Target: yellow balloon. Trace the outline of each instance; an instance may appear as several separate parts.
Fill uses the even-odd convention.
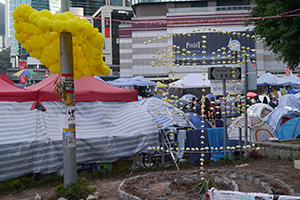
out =
[[[50,72],[53,73],[60,74],[60,33],[63,31],[69,31],[73,36],[74,73],[74,78],[81,78],[81,76],[101,75],[107,75],[110,73],[110,69],[103,60],[103,49],[104,37],[87,19],[81,19],[70,12],[60,13],[53,15],[50,11],[46,10],[39,11],[32,9],[28,4],[20,4],[13,12],[15,31],[15,36],[32,57],[39,59],[42,64],[49,68]]]
[[[70,19],[76,18],[75,17],[75,15],[71,12],[67,11],[63,13],[67,15],[71,18]]]
[[[24,27],[22,22],[18,22],[17,24],[16,20],[14,23],[15,31],[20,32]]]
[[[88,35],[92,32],[94,28],[92,24],[88,23],[84,23],[86,24],[83,24],[84,30],[84,35]]]
[[[14,10],[12,14],[13,18],[17,24],[20,20],[20,17],[17,11],[18,10]]]
[[[53,23],[53,30],[59,33],[61,33],[63,30],[63,25],[64,23],[60,20],[55,20]]]
[[[21,15],[23,16],[27,15],[25,14],[27,13],[31,10],[32,10],[31,6],[30,6],[26,4],[21,4],[22,8],[21,6]]]
[[[34,58],[39,59],[41,58],[41,53],[39,51],[35,50],[36,51],[31,51],[29,52],[30,56]]]
[[[34,46],[39,47],[39,48],[43,46],[44,44],[44,40],[42,36],[40,35],[32,35],[34,36],[30,36],[32,37],[30,38]]]
[[[42,55],[40,59],[41,64],[45,65],[46,67],[49,63],[49,60],[46,56]]]
[[[101,45],[104,41],[104,36],[100,33],[98,33],[93,39],[94,45],[97,47]]]
[[[76,79],[80,79],[82,76],[82,74],[75,70],[74,77]]]
[[[61,13],[57,13],[54,17],[55,22],[56,20],[65,21],[69,20],[70,18],[67,14]]]
[[[60,44],[58,40],[53,40],[50,45],[51,45],[51,48],[52,46],[55,50],[59,50],[60,46]]]
[[[72,19],[70,19],[69,21],[68,19],[67,26],[67,30],[72,33],[75,34],[77,33],[79,28],[79,24],[76,20]]]
[[[92,54],[98,56],[102,54],[103,50],[101,49],[93,48],[92,50]]]
[[[26,40],[22,45],[28,52],[32,51],[32,42],[30,40]]]
[[[26,23],[25,28],[28,33],[34,34],[36,32],[37,28],[36,26],[30,23]]]
[[[14,34],[15,38],[19,41],[20,44],[23,44],[25,41],[26,37],[24,33],[22,32],[17,33],[19,32],[15,32]]]
[[[48,58],[54,60],[56,59],[54,58],[56,55],[57,51],[52,47],[47,46],[43,48],[42,54]]]
[[[91,76],[92,75],[90,69],[88,68],[84,68],[83,71],[83,75],[86,76]]]
[[[105,65],[101,67],[103,67],[103,71],[102,72],[103,76],[108,76],[110,73],[110,69],[106,64],[106,63],[102,65]]]
[[[36,25],[38,21],[41,17],[38,12],[32,12],[29,16],[29,22],[35,25]]]
[[[49,20],[53,19],[53,14],[48,10],[41,10],[40,12],[40,16],[43,17],[45,17],[49,19]]]
[[[47,31],[49,22],[49,19],[46,17],[41,18],[38,22],[38,28],[43,31],[45,31],[43,32]]]

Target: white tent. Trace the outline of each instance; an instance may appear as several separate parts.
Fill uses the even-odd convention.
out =
[[[205,86],[206,87],[210,87],[210,80],[208,80],[208,75],[206,72],[204,76],[202,73],[192,73],[182,78],[181,79],[169,84],[169,88],[176,88],[174,87],[181,88],[202,88],[204,84]]]

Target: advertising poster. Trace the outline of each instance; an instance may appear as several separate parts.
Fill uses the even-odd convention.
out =
[[[63,130],[65,137],[65,145],[68,146],[76,146],[76,134],[75,129],[70,129],[64,128]]]
[[[74,78],[73,74],[62,74],[61,79],[62,82],[65,82],[66,88],[66,93],[74,93]]]
[[[218,53],[217,50],[223,47],[227,48],[226,49],[226,54],[227,56],[228,50],[235,51],[239,50],[242,46],[249,47],[251,49],[255,49],[255,44],[252,38],[240,35],[234,34],[236,35],[230,34],[224,34],[220,32],[208,32],[204,33],[191,33],[191,36],[184,35],[173,37],[173,45],[177,45],[176,50],[174,47],[172,51],[180,51],[180,53],[176,55],[175,62],[178,64],[182,64],[183,59],[190,58],[192,63],[194,63],[193,58],[196,58],[196,64],[200,66],[204,60],[209,66],[212,62],[213,52],[217,53],[215,54],[215,62],[219,61],[223,61],[221,57],[223,56],[222,52]],[[250,51],[249,52],[251,59],[255,58],[254,53]],[[187,55],[185,56],[181,54],[183,53],[182,49],[186,50],[185,54]],[[252,35],[246,31],[241,34]],[[205,51],[205,59],[203,59],[203,51]],[[232,60],[232,58],[226,58],[227,61]],[[206,39],[201,38],[206,35]],[[192,52],[189,54],[186,53],[188,51]],[[217,57],[218,54],[220,54],[220,58]],[[207,42],[203,43],[203,39]],[[232,47],[227,47],[229,45]],[[205,48],[202,47],[205,46]]]

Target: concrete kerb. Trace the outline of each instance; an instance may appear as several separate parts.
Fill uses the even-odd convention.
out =
[[[239,191],[239,188],[235,181],[231,180],[233,178],[238,178],[247,180],[253,182],[253,183],[262,187],[270,194],[272,194],[272,191],[269,185],[261,180],[260,177],[266,177],[273,180],[284,187],[289,191],[291,195],[296,195],[296,194],[293,188],[285,183],[281,180],[272,176],[261,173],[242,170],[231,170],[209,169],[207,173],[218,173],[221,175],[215,175],[205,174],[205,176],[218,177],[222,179],[223,183],[233,186],[235,191]],[[153,193],[146,191],[149,184],[166,180],[172,180],[175,182],[189,182],[194,179],[200,179],[199,174],[198,176],[199,170],[192,170],[194,171],[170,172],[160,172],[141,175],[126,179],[119,185],[118,190],[118,195],[120,199],[127,200],[140,200],[140,198],[127,193],[121,189],[126,183],[127,181],[144,177],[156,176],[157,175],[163,175],[160,177],[155,177],[152,179],[145,181],[147,182],[142,182],[141,187],[143,192],[145,192],[154,197],[157,198]],[[186,195],[186,193],[180,193],[171,190],[171,183],[166,186],[167,192],[171,195]],[[159,198],[160,199],[167,200],[167,197]],[[179,173],[184,175],[179,176],[178,172]],[[172,175],[177,172],[176,176]],[[167,175],[170,174],[170,176]]]

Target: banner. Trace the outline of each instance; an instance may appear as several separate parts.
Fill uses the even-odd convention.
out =
[[[48,77],[49,75],[49,69],[47,69],[49,68],[45,69],[45,77]]]
[[[286,69],[286,76],[290,76],[291,75],[291,71],[289,66],[287,64]]]
[[[105,37],[108,37],[109,39],[110,35],[110,23],[109,18],[105,18]]]
[[[204,60],[208,65],[212,65],[212,57],[215,57],[215,62],[219,61],[223,61],[222,57],[224,52],[226,52],[226,61],[233,61],[233,60],[237,61],[237,59],[233,59],[233,57],[228,58],[228,51],[231,50],[231,52],[236,51],[242,47],[242,46],[246,47],[250,47],[250,49],[255,49],[255,44],[252,39],[244,36],[232,35],[225,34],[212,32],[207,32],[203,33],[193,33],[189,36],[182,36],[173,37],[173,45],[176,45],[176,48],[172,47],[174,52],[180,51],[175,55],[175,64],[182,64],[182,62],[188,63],[183,59],[189,59],[191,64],[195,63],[200,66]],[[250,55],[250,60],[255,59],[254,52],[246,49],[246,53]],[[223,48],[221,47],[225,47],[226,51],[217,52],[217,50]],[[246,31],[242,33],[251,35],[249,31]],[[215,51],[216,55],[211,54]],[[196,58],[195,62],[192,58]],[[241,56],[242,53],[237,53]],[[228,48],[227,48],[229,44],[231,46]],[[182,53],[186,54],[185,57]],[[189,50],[190,54],[187,53]],[[203,37],[207,37],[204,39]],[[205,41],[205,43],[202,42]]]
[[[24,70],[27,69],[27,65],[26,61],[19,61],[19,68],[20,70]],[[26,75],[22,75],[24,76],[19,76],[19,82],[22,83],[27,83],[27,79]]]

